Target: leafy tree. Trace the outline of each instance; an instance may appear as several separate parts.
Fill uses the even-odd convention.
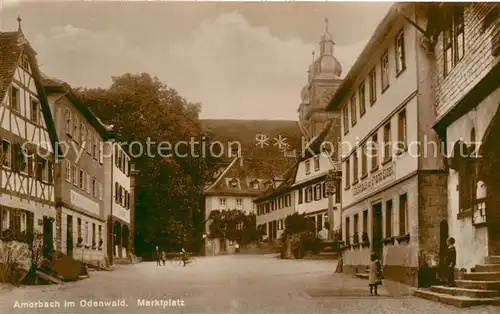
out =
[[[112,84],[108,89],[99,88],[95,89],[79,88],[77,92],[83,103],[105,123],[114,126],[115,136],[122,146],[132,154],[133,162],[140,173],[136,181],[136,228],[135,232],[136,242],[136,255],[150,255],[156,245],[166,250],[178,250],[183,246],[191,250],[200,248],[199,241],[203,232],[203,193],[204,182],[211,178],[215,167],[215,159],[201,154],[201,145],[195,143],[191,145],[186,143],[199,142],[207,135],[202,132],[199,120],[200,104],[187,101],[174,89],[167,86],[158,79],[147,74],[127,74],[112,78]],[[131,144],[136,142],[142,145]]]
[[[222,238],[237,242],[242,245],[257,242],[260,238],[261,233],[257,230],[256,221],[256,217],[254,213],[247,214],[243,211],[234,209],[232,210],[226,210],[222,211],[216,210],[212,211],[210,217],[210,224],[209,229],[211,238]]]

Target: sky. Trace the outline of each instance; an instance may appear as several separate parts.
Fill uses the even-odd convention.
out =
[[[160,79],[190,101],[203,103],[200,118],[221,119],[265,119],[298,120],[297,109],[300,102],[300,91],[307,82],[307,68],[312,60],[312,50],[319,52],[319,40],[325,29],[325,17],[329,22],[329,30],[336,43],[334,54],[341,63],[345,76],[389,8],[392,2],[346,2],[204,2],[68,1],[47,1],[25,2],[21,0],[3,0],[3,6],[0,10],[0,31],[17,30],[17,16],[21,15],[23,32],[37,52],[41,71],[49,76],[63,80],[74,86],[107,87],[111,84],[111,77],[124,74],[146,72]]]

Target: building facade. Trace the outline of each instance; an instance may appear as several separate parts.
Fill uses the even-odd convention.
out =
[[[500,88],[500,5],[493,3],[468,3],[461,4],[434,6],[433,17],[444,22],[440,30],[434,26],[431,33],[434,44],[430,49],[435,53],[435,70],[433,80],[435,86],[437,121],[434,127],[445,144],[449,168],[447,190],[448,199],[447,216],[447,225],[443,226],[443,233],[455,237],[457,252],[457,268],[469,271],[477,265],[485,263],[485,256],[500,255],[500,198],[497,192],[499,188],[499,153],[498,144],[494,144],[493,136],[500,134],[499,120]]]
[[[54,153],[57,142],[57,137],[44,90],[35,52],[22,33],[19,19],[19,28],[17,32],[0,32],[0,81],[0,112],[1,122],[0,133],[2,144],[2,168],[0,172],[0,216],[2,236],[7,238],[11,236],[20,241],[26,241],[25,235],[36,230],[43,232],[44,254],[48,254],[54,247],[54,241],[56,212],[55,208],[54,171],[57,158]]]
[[[446,193],[447,179],[441,154],[439,138],[432,128],[436,117],[432,87],[432,57],[421,43],[425,37],[416,26],[427,24],[426,15],[418,4],[394,4],[379,25],[367,45],[330,102],[330,109],[342,108],[342,166],[343,170],[342,205],[342,236],[347,248],[344,252],[344,271],[354,273],[363,270],[369,262],[371,253],[376,253],[382,261],[386,278],[400,281],[415,286],[423,283],[424,273],[437,264],[443,239],[440,235],[440,225],[446,218]]]
[[[327,178],[329,171],[337,171],[338,164],[332,161],[329,153],[320,151],[321,148],[316,144],[322,142],[323,136],[317,138],[317,141],[310,143],[313,145],[307,147],[303,157],[299,162],[292,187],[295,194],[295,207],[297,213],[303,214],[314,222],[318,236],[324,240],[330,239],[333,231],[339,229],[341,224],[340,213],[340,196],[338,192],[333,195],[329,194],[327,188]],[[329,130],[331,123],[326,126],[322,133],[326,134]]]
[[[57,214],[56,224],[59,230],[56,236],[61,239],[60,244],[56,249],[78,260],[104,263],[106,248],[106,223],[104,189],[104,168],[103,143],[108,140],[110,135],[105,127],[86,107],[81,104],[69,86],[63,82],[45,77],[44,84],[55,125],[63,158],[60,168],[61,174],[56,185],[57,189]]]
[[[285,220],[287,216],[295,213],[295,197],[296,193],[292,187],[298,163],[289,168],[283,175],[282,179],[277,182],[265,192],[254,200],[256,208],[256,224],[258,229],[261,230],[265,240],[271,242],[275,242],[280,238],[284,231],[285,227]]]
[[[204,190],[205,200],[205,206],[206,234],[208,237],[205,242],[205,255],[212,255],[234,253],[235,249],[235,244],[224,238],[210,237],[210,226],[212,222],[210,219],[212,211],[240,210],[246,213],[256,213],[256,205],[253,200],[260,195],[272,185],[272,178],[263,175],[253,168],[250,160],[243,159],[242,157],[235,157],[217,176],[214,182]]]
[[[134,185],[134,177],[137,173],[125,148],[115,141],[111,140],[104,145],[104,185],[105,209],[107,224],[107,247],[108,259],[112,261],[122,259],[129,258],[131,253],[133,253],[133,242],[134,230],[132,229],[134,217],[134,203],[132,198],[135,194],[133,189]]]

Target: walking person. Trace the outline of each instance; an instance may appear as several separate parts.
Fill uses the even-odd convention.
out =
[[[455,275],[456,257],[455,238],[451,237],[447,239],[447,244],[448,246],[447,251],[445,257],[445,268],[446,272],[447,286],[454,287],[455,285]]]
[[[371,261],[370,260],[369,275],[369,282],[370,294],[373,295],[378,295],[378,286],[382,284],[383,275],[382,272],[382,267],[378,257],[376,253],[372,253],[370,257]]]

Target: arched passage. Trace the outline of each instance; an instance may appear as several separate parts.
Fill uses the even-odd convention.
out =
[[[114,231],[114,242],[113,240],[114,246],[114,256],[117,257],[121,257],[121,250],[122,244],[121,239],[122,241],[122,228],[120,223],[115,221],[113,229]]]
[[[500,135],[500,110],[498,110],[489,125],[484,135],[478,152],[479,166],[478,176],[480,180],[484,182],[486,187],[486,217],[488,224],[488,241],[489,255],[500,255],[500,193],[497,192],[500,190],[500,145],[498,145],[498,135]]]
[[[127,225],[124,225],[122,231],[122,247],[125,248],[126,253],[125,254],[127,257],[129,254],[129,229]]]

